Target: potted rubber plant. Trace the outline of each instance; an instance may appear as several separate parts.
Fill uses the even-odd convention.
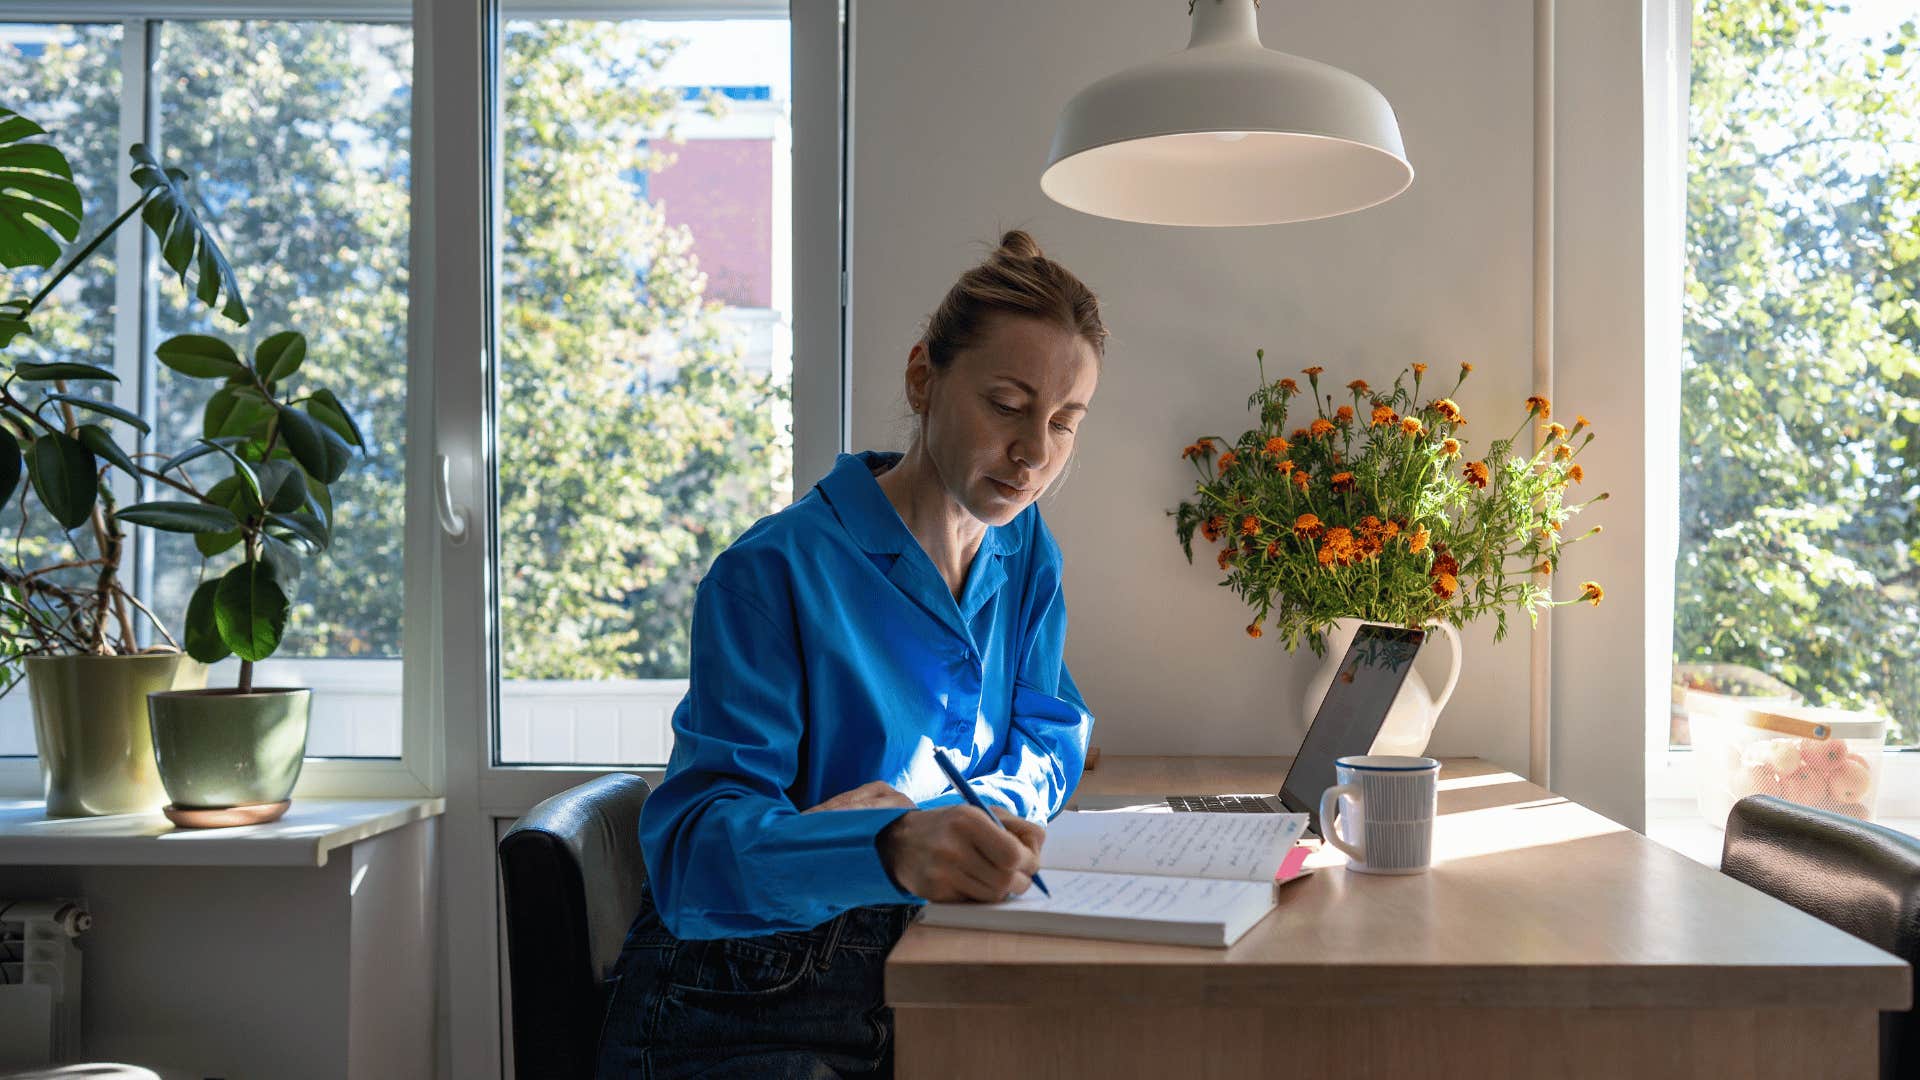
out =
[[[118,379],[114,371],[88,363],[26,358],[36,334],[70,298],[55,293],[103,244],[136,215],[155,236],[161,258],[185,287],[190,270],[199,278],[191,295],[238,327],[249,319],[234,273],[190,198],[188,174],[164,166],[140,143],[129,148],[139,198],[88,242],[76,245],[84,215],[81,195],[67,158],[34,120],[0,107],[0,265],[8,271],[59,264],[30,296],[9,296],[0,306],[0,505],[17,504],[17,536],[0,550],[0,695],[25,679],[32,699],[36,741],[49,817],[151,811],[166,801],[152,752],[145,699],[151,691],[204,685],[205,668],[183,655],[167,629],[120,581],[127,535],[114,501],[113,476],[152,477],[142,455],[123,448],[124,428],[148,435],[148,424],[98,393]],[[168,644],[143,649],[136,630],[143,618]],[[61,263],[65,244],[76,244]]]
[[[156,470],[176,492],[190,496],[130,505],[117,511],[123,522],[192,536],[203,557],[238,556],[229,568],[200,582],[187,605],[183,637],[187,654],[208,665],[234,655],[240,660],[237,684],[231,688],[166,690],[148,695],[152,734],[159,774],[173,803],[164,810],[178,825],[213,826],[271,821],[285,812],[304,759],[311,692],[308,688],[254,686],[254,665],[272,656],[282,641],[304,558],[321,554],[331,543],[333,524],[331,485],[343,475],[364,440],[349,412],[331,392],[296,379],[307,356],[307,339],[295,330],[266,336],[248,361],[218,337],[190,334],[172,337],[155,351],[160,361],[183,376],[220,382],[205,406],[202,438]],[[184,466],[207,458],[223,476],[202,490]]]

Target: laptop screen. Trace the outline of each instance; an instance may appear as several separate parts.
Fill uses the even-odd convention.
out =
[[[1288,810],[1316,815],[1321,794],[1336,782],[1335,761],[1342,756],[1367,754],[1425,639],[1425,630],[1367,624],[1361,626],[1345,655],[1283,783],[1279,798]]]

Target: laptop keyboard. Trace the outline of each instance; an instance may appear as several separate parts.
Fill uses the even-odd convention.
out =
[[[1204,796],[1169,796],[1165,799],[1172,811],[1223,813],[1261,813],[1276,812],[1268,798],[1256,796],[1237,796],[1231,795],[1219,796],[1208,795]]]

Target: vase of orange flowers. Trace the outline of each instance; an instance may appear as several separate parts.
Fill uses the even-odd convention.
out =
[[[1468,423],[1453,397],[1473,368],[1463,362],[1452,385],[1439,394],[1426,382],[1428,364],[1410,364],[1382,391],[1357,378],[1348,383],[1345,404],[1320,391],[1321,367],[1304,368],[1308,389],[1293,378],[1266,379],[1263,351],[1256,353],[1262,381],[1247,403],[1259,422],[1234,440],[1204,435],[1181,451],[1199,473],[1193,496],[1173,510],[1179,542],[1192,562],[1195,535],[1212,545],[1223,580],[1254,612],[1245,633],[1256,639],[1271,631],[1290,651],[1305,639],[1317,655],[1328,656],[1329,635],[1368,621],[1411,627],[1461,627],[1484,615],[1496,618],[1495,641],[1505,636],[1510,612],[1524,612],[1532,622],[1543,609],[1602,598],[1600,585],[1584,581],[1577,596],[1555,601],[1548,583],[1566,545],[1600,532],[1597,526],[1571,539],[1563,534],[1571,515],[1609,496],[1573,497],[1586,478],[1578,457],[1595,438],[1584,416],[1569,427],[1553,420],[1548,400],[1530,396],[1520,426],[1475,457],[1461,431]],[[1395,710],[1429,715],[1392,724],[1396,753],[1420,753],[1454,682],[1436,699],[1410,677]],[[1317,677],[1309,686],[1309,718],[1327,683]],[[1295,416],[1303,403],[1312,415]]]

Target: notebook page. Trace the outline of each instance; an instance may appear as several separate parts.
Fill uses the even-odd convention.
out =
[[[1223,923],[1226,913],[1256,897],[1261,906],[1271,906],[1273,890],[1271,883],[1056,870],[1043,874],[1053,894],[1051,899],[1032,887],[1018,897],[983,907],[1003,911],[1044,911],[1052,914],[1144,919],[1162,922]]]
[[[1073,870],[1270,882],[1285,856],[1303,833],[1308,819],[1302,814],[1175,813],[1171,814],[1066,811],[1049,823],[1041,858],[1042,870]]]

